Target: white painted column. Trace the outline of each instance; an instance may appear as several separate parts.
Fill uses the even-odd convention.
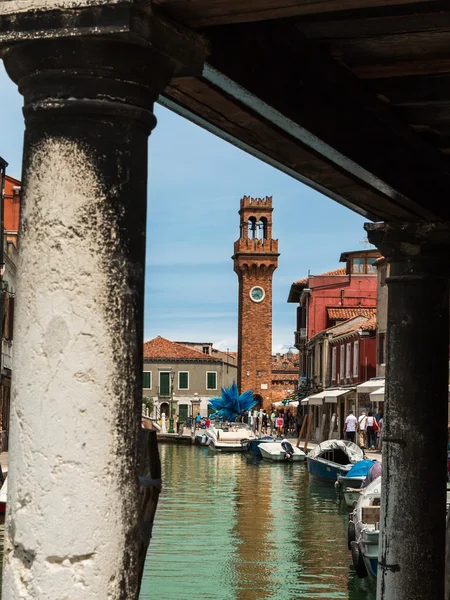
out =
[[[139,594],[142,550],[137,441],[142,412],[142,355],[148,136],[155,123],[153,103],[169,81],[178,64],[169,58],[169,48],[159,55],[154,46],[163,41],[160,32],[154,44],[133,45],[124,40],[78,37],[14,44],[4,51],[5,66],[25,98],[24,174],[15,327],[15,358],[12,388],[9,485],[5,535],[3,600],[136,600]],[[181,39],[175,47],[183,54]],[[49,23],[42,17],[42,28]]]

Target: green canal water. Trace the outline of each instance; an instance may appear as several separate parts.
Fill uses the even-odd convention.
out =
[[[206,448],[162,445],[160,449],[163,472],[163,490],[156,515],[153,536],[148,553],[140,600],[299,600],[328,599],[375,600],[374,590],[367,580],[359,580],[354,571],[346,540],[347,511],[344,505],[339,503],[333,486],[310,478],[305,464],[274,464],[258,460],[249,460],[241,454],[214,454]]]

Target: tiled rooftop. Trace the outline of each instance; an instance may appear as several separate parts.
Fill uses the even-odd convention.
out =
[[[306,285],[308,282],[309,277],[320,276],[339,276],[346,275],[346,267],[342,267],[326,272],[322,273],[318,275],[311,275],[295,282],[295,284],[300,285]]]
[[[188,360],[211,361],[217,362],[218,359],[204,353],[188,347],[180,343],[170,341],[158,335],[157,337],[144,343],[144,359],[165,359],[169,361],[178,360]]]
[[[375,307],[371,308],[363,307],[331,307],[327,309],[328,317],[332,320],[347,320],[357,316],[362,315],[368,317],[372,317],[376,309]]]
[[[376,318],[376,314],[375,312],[361,328],[364,331],[375,331],[377,322]]]

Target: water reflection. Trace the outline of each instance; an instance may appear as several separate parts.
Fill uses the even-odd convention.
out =
[[[354,572],[346,542],[347,510],[338,503],[333,486],[309,479],[305,464],[275,464],[249,460],[238,454],[214,454],[203,448],[168,446],[160,447],[163,469],[164,485],[145,571],[141,600],[185,600],[189,598],[217,600],[311,600],[319,598],[357,600],[374,600],[374,594],[367,582],[359,580]]]

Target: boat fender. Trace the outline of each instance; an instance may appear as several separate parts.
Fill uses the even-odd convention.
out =
[[[355,532],[355,525],[354,523],[351,519],[348,524],[347,538],[348,544],[348,549],[351,550],[351,541],[355,541],[356,537]]]
[[[352,558],[356,573],[360,579],[366,578],[368,574],[366,569],[362,555],[358,544],[356,541],[352,541],[350,551],[351,549]]]

